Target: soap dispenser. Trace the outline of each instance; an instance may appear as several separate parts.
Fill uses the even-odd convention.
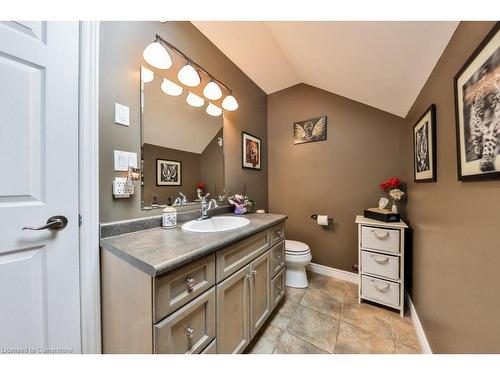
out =
[[[171,229],[176,227],[177,221],[177,211],[175,207],[171,204],[171,198],[168,198],[168,202],[167,207],[164,208],[162,212],[162,227],[166,229]]]

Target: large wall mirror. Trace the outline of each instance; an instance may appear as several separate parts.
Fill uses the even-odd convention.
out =
[[[187,89],[178,96],[167,95],[162,89],[163,77],[156,73],[141,71],[141,123],[142,201],[142,209],[149,209],[165,206],[169,201],[179,206],[199,204],[197,189],[199,184],[204,184],[203,194],[210,193],[210,198],[217,198],[223,194],[224,188],[223,120],[223,116],[210,116],[205,110],[206,105],[201,107],[194,107],[186,103]]]

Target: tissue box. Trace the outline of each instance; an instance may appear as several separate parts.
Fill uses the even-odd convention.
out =
[[[399,222],[400,220],[400,215],[389,210],[376,208],[370,208],[364,210],[364,217],[371,219],[380,221],[385,222]]]

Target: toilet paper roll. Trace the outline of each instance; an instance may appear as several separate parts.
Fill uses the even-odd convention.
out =
[[[317,221],[318,225],[325,226],[327,226],[329,222],[328,221],[328,216],[326,215],[317,215]]]

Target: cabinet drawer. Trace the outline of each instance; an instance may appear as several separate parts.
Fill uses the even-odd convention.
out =
[[[389,229],[366,226],[362,226],[361,233],[361,247],[368,249],[372,249],[396,253],[399,253],[400,247],[400,234],[399,230],[393,230]]]
[[[279,303],[286,293],[285,284],[286,269],[284,268],[272,279],[271,284],[271,289],[272,305],[271,307],[273,308]]]
[[[215,311],[215,288],[212,288],[156,325],[154,325],[154,341],[155,345],[154,349],[155,353],[168,354],[179,354],[200,353],[215,337],[215,324],[216,320]]]
[[[396,307],[399,307],[400,301],[400,284],[367,276],[362,275],[361,280],[361,297],[380,302],[389,305]]]
[[[238,242],[228,247],[218,251],[216,255],[217,282],[220,282],[247,264],[265,251],[270,248],[270,236],[268,231],[263,231],[252,236],[244,240]]]
[[[272,246],[285,239],[285,234],[284,223],[280,223],[280,224],[274,226],[269,229],[270,234],[271,238],[271,246]]]
[[[166,316],[212,287],[215,283],[215,254],[211,254],[180,267],[164,275],[154,279],[154,288],[153,292],[154,296],[154,322],[156,323]]]
[[[215,339],[200,353],[203,354],[217,354],[216,349],[216,339]]]
[[[400,260],[398,256],[393,256],[365,251],[361,251],[361,272],[380,276],[396,280],[399,279]]]
[[[285,265],[285,241],[283,241],[275,245],[271,250],[271,277],[272,277],[278,273],[281,268]]]

